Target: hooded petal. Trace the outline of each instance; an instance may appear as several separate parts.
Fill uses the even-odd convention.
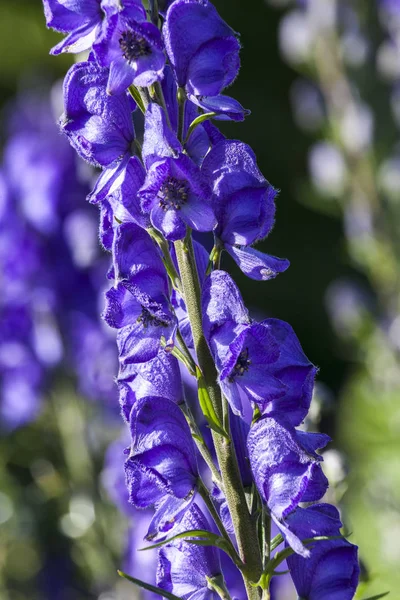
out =
[[[200,3],[195,1],[177,0],[169,7],[163,31],[167,53],[174,71],[179,86],[183,87],[187,84],[191,85],[190,75],[194,77],[196,93],[206,96],[212,82],[205,77],[205,73],[201,69],[201,62],[217,56],[224,65],[226,72],[222,72],[217,61],[218,78],[213,77],[213,73],[210,74],[215,91],[207,95],[214,95],[219,93],[226,81],[232,82],[237,73],[239,62],[237,57],[239,50],[239,45],[232,30],[221,18],[211,3],[207,1]],[[221,55],[215,52],[216,46],[220,40],[229,40],[232,56],[227,60],[226,49],[223,45]],[[202,81],[206,85],[207,93],[202,90],[201,85]],[[213,63],[213,72],[215,68]]]
[[[78,53],[83,52],[89,49],[95,41],[98,30],[98,24],[97,20],[93,20],[80,26],[69,34],[69,35],[51,49],[51,54],[56,55],[66,52],[69,53]]]
[[[202,96],[216,96],[226,87],[230,85],[235,79],[240,67],[240,61],[239,57],[240,45],[238,41],[234,36],[213,39],[206,42],[199,48],[192,58],[189,64],[187,74],[187,89],[190,94]]]
[[[265,281],[275,278],[278,274],[287,270],[291,263],[286,259],[281,259],[258,251],[253,248],[245,247],[241,248],[227,244],[225,248],[235,261],[243,273],[252,279]]]
[[[215,577],[221,573],[221,569],[217,550],[211,546],[198,546],[182,541],[177,541],[162,548],[159,555],[159,564],[157,576],[157,584],[163,589],[183,598],[190,598],[214,600],[215,595],[208,589],[207,578]],[[210,530],[210,525],[198,506],[194,503],[185,514],[176,532],[180,532],[199,529]]]
[[[82,25],[94,21],[101,22],[102,14],[100,6],[100,0],[43,0],[45,17],[47,26],[63,33],[69,32],[76,29]]]
[[[164,110],[157,103],[150,103],[146,111],[145,118],[145,125],[144,140],[142,150],[144,161],[147,169],[149,169],[153,163],[167,157],[176,158],[182,151],[182,147],[176,136],[168,126]]]
[[[130,501],[142,508],[163,502],[167,502],[171,516],[179,510],[179,506],[190,501],[195,491],[197,472],[194,447],[189,428],[181,409],[173,402],[166,399],[149,397],[139,400],[132,410],[130,416],[132,443],[131,453],[126,463],[126,471],[127,483],[130,494]],[[164,499],[169,496],[179,502],[172,500],[172,504]],[[165,519],[159,522],[165,522],[164,527],[168,528]]]
[[[299,596],[312,600],[352,600],[358,585],[359,569],[357,557],[357,547],[342,538],[338,540],[320,541],[311,547],[310,557],[306,560],[296,554],[289,557],[287,563],[294,583]],[[318,536],[340,536],[341,523],[337,509],[327,504],[319,504],[304,509],[298,508],[287,520],[288,525],[295,535],[302,539]]]
[[[130,154],[130,147],[134,137],[134,132],[132,118],[132,107],[128,96],[124,95],[113,97],[107,96],[106,89],[108,71],[91,61],[74,64],[68,72],[64,82],[64,95],[65,111],[60,121],[61,128],[68,137],[72,145],[82,158],[93,164],[103,167],[113,166],[114,161],[120,161],[126,154]]]
[[[225,325],[231,323],[233,326],[237,324],[248,324],[250,321],[249,315],[237,286],[229,274],[221,270],[215,270],[210,273],[209,277],[205,280],[203,288],[202,299],[203,326],[206,339],[210,342],[211,338],[216,330]]]
[[[329,437],[318,434],[298,432],[288,422],[281,418],[266,417],[258,421],[250,430],[248,438],[248,446],[249,456],[255,482],[263,500],[276,518],[280,521],[296,509],[299,503],[303,501],[315,501],[320,499],[327,489],[328,483],[321,470],[320,463],[323,458],[315,453],[316,448],[325,446],[329,441]],[[310,455],[310,448],[314,449]]]
[[[243,108],[238,101],[233,98],[224,95],[210,96],[202,96],[198,97],[190,93],[189,97],[190,101],[200,107],[206,112],[213,112],[217,113],[214,119],[219,120],[231,120],[239,122],[244,120],[244,118],[250,114],[249,110]]]

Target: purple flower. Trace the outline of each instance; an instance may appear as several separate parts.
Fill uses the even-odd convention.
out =
[[[156,103],[150,103],[146,111],[145,118],[145,127],[142,153],[145,166],[149,170],[153,164],[158,162],[166,158],[177,158],[182,152],[182,147],[176,136],[167,123],[166,115],[163,109]],[[173,90],[176,94],[176,89]],[[177,108],[175,105],[173,108]]]
[[[118,360],[114,333],[103,323],[93,319],[89,319],[85,314],[74,313],[71,320],[72,338],[72,359],[78,378],[80,392],[87,398],[103,403],[114,412],[118,412],[116,403],[117,392],[114,380],[118,370]]]
[[[104,24],[102,33],[92,48],[100,65],[111,68],[107,86],[107,94],[121,94],[131,85],[146,87],[162,79],[165,60],[161,35],[158,29],[151,23],[146,22],[143,16],[143,8],[138,6],[138,16],[133,18],[124,11],[111,15]]]
[[[182,384],[178,362],[176,358],[162,349],[160,349],[156,357],[148,361],[141,363],[135,363],[121,364],[117,381],[119,386],[121,412],[124,419],[129,422],[131,410],[138,400],[148,396],[165,398],[179,404],[182,400]]]
[[[173,241],[184,238],[187,226],[199,231],[212,231],[216,222],[210,202],[210,191],[197,165],[182,152],[182,147],[175,135],[167,125],[165,113],[157,104],[150,104],[146,112],[145,131],[143,149],[143,157],[148,171],[145,183],[139,192],[143,210],[150,213],[150,218],[154,227],[163,233],[167,239]]]
[[[321,468],[320,463],[323,459],[315,450],[325,447],[331,439],[326,435],[295,430],[290,421],[279,415],[271,415],[261,419],[252,426],[248,438],[248,449],[251,466],[255,482],[263,500],[269,509],[272,517],[278,526],[284,533],[288,542],[295,551],[303,556],[308,556],[309,552],[304,547],[298,537],[291,530],[285,519],[296,509],[300,502],[311,502],[319,500],[324,494],[328,486],[328,482]]]
[[[41,388],[43,381],[43,369],[29,347],[15,341],[0,343],[0,395],[1,399],[0,408],[0,421],[3,427],[10,430],[24,425],[34,420],[37,416],[41,408]]]
[[[221,18],[211,3],[206,0],[201,2],[184,0],[177,0],[170,7],[167,13],[163,31],[167,53],[179,87],[186,87],[187,92],[196,96],[216,96],[226,87],[232,83],[238,72],[240,64],[239,55],[240,46],[235,33]]]
[[[145,183],[139,193],[142,200],[142,207],[144,211],[149,212],[151,221],[154,227],[163,233],[167,240],[175,241],[184,238],[186,234],[186,225],[197,231],[212,231],[216,222],[210,202],[208,188],[197,166],[184,154],[180,154],[177,158],[168,158],[153,163],[148,172]]]
[[[357,588],[360,568],[358,564],[357,553],[357,547],[344,539],[315,542],[311,548],[310,557],[306,558],[295,554],[287,558],[287,563],[298,594],[302,598],[309,600],[351,600]],[[316,504],[305,509],[299,508],[288,517],[287,521],[290,528],[298,538],[305,539],[317,536],[339,536],[342,524],[337,509],[329,504]]]
[[[287,414],[293,425],[298,425],[306,416],[311,400],[313,385],[316,369],[305,356],[297,338],[291,327],[285,322],[275,319],[268,319],[260,323],[251,322],[237,286],[226,272],[214,270],[203,286],[203,322],[204,330],[219,372],[219,382],[235,414],[243,414],[241,391],[252,401],[256,402],[263,413],[271,411]]]
[[[193,103],[201,108],[206,113],[211,112],[215,112],[216,114],[213,118],[217,120],[232,120],[238,122],[243,121],[245,117],[249,115],[251,111],[244,109],[238,101],[230,97],[223,95],[205,97],[201,96],[197,97],[192,94],[189,94],[188,99]]]
[[[141,579],[145,578],[148,583],[156,585],[157,556],[157,550],[148,550],[144,552],[139,551],[146,545],[143,541],[151,521],[151,510],[135,510],[131,506],[134,515],[127,533],[127,538],[123,560],[123,571],[131,576]],[[151,592],[141,590],[141,597],[148,599],[158,600],[159,596]]]
[[[47,26],[61,32],[69,34],[66,38],[52,49],[51,54],[58,54],[62,52],[80,52],[90,48],[98,33],[104,14],[102,11],[102,4],[101,0],[56,0],[43,0]]]
[[[90,197],[93,201],[102,200],[108,192],[112,191],[112,184],[120,173],[126,166],[132,154],[132,144],[134,140],[134,131],[132,117],[132,103],[126,94],[109,97],[106,92],[108,70],[99,66],[93,62],[76,63],[68,72],[64,82],[64,95],[65,111],[61,118],[60,123],[62,130],[67,136],[70,142],[80,156],[90,163],[105,170],[100,176]]]
[[[147,397],[142,399],[133,407],[130,418],[132,441],[131,453],[126,463],[126,479],[130,495],[130,501],[138,508],[157,507],[146,537],[152,539],[159,535],[165,535],[184,514],[193,501],[196,489],[197,473],[195,450],[188,425],[180,408],[173,402],[167,399]]]
[[[121,0],[43,0],[46,22],[47,26],[63,33],[69,33],[69,35],[52,49],[51,53],[56,55],[65,52],[77,53],[89,49],[95,41],[97,41],[101,33],[103,20],[107,20],[122,10],[132,18],[146,18],[145,11],[138,0],[123,0],[123,5]]]
[[[218,221],[216,233],[226,249],[245,274],[254,279],[267,280],[288,268],[289,264],[287,260],[263,254],[249,247],[267,236],[273,227],[275,211],[275,199],[277,192],[268,182],[259,171],[254,153],[246,144],[237,141],[223,140],[212,148],[203,162],[202,171],[213,191],[213,205]]]
[[[182,540],[165,546],[160,550],[157,574],[157,585],[166,591],[176,595],[184,600],[218,600],[218,594],[209,588],[207,579],[219,577],[221,573],[218,551],[213,546],[197,546]],[[194,503],[185,514],[176,532],[199,529],[210,530],[210,525],[198,506]]]
[[[123,363],[148,361],[155,357],[159,351],[161,337],[164,336],[168,347],[172,345],[177,325],[169,299],[169,292],[167,276],[158,250],[147,232],[133,223],[122,223],[115,232],[113,248],[115,285],[106,294],[106,305],[103,317],[110,326],[119,329],[117,340],[120,359]]]
[[[101,202],[101,237],[103,245],[109,250],[111,250],[114,236],[114,232],[118,227],[118,223],[125,222],[133,222],[145,229],[150,226],[149,216],[143,213],[140,205],[140,201],[137,194],[145,179],[145,171],[143,166],[137,157],[133,156],[129,160],[126,166],[114,182],[112,187],[113,189],[112,193],[107,195],[107,198]]]
[[[129,435],[125,427],[121,436],[109,445],[105,454],[103,469],[101,473],[101,480],[102,486],[113,503],[124,515],[131,516],[136,511],[129,501],[129,494],[125,484],[124,465],[126,457],[126,449],[129,445]]]

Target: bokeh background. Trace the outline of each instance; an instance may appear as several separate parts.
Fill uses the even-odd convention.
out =
[[[334,440],[326,457],[326,467],[333,482],[330,500],[339,504],[352,541],[359,544],[364,570],[359,598],[390,590],[394,599],[400,586],[400,310],[400,92],[400,2],[389,0],[229,1],[215,0],[219,12],[242,37],[242,70],[230,93],[252,112],[243,124],[223,124],[226,135],[242,139],[254,149],[262,172],[279,191],[275,230],[259,249],[291,260],[291,268],[275,280],[261,285],[248,279],[228,263],[253,313],[285,319],[294,327],[308,356],[320,369],[309,427],[329,433]],[[116,568],[120,567],[130,519],[113,505],[112,490],[117,478],[110,463],[104,471],[104,454],[109,443],[118,438],[120,429],[116,391],[108,385],[116,369],[112,338],[96,318],[101,309],[97,296],[108,258],[96,249],[97,210],[84,202],[90,175],[72,158],[67,147],[60,154],[64,168],[54,176],[58,186],[56,206],[42,208],[40,194],[52,184],[39,185],[41,165],[64,141],[51,125],[61,111],[57,84],[73,61],[73,56],[50,57],[48,51],[61,37],[46,29],[40,0],[0,0],[0,89],[3,171],[15,167],[14,180],[27,181],[6,193],[0,185],[0,250],[2,290],[7,285],[10,251],[4,242],[19,218],[29,223],[14,245],[13,265],[24,261],[29,239],[40,246],[36,265],[13,295],[28,297],[33,328],[46,325],[47,355],[34,344],[30,349],[42,366],[33,395],[35,417],[12,423],[3,407],[0,444],[0,594],[2,600],[80,599],[119,600],[136,597],[134,589],[117,581]],[[16,398],[12,384],[21,376],[16,366],[7,364],[9,336],[0,326],[0,376],[3,398]],[[31,293],[40,279],[40,290],[57,290],[52,300]],[[60,250],[70,268],[47,260]],[[96,355],[94,364],[84,365],[84,348]],[[279,599],[292,600],[292,592],[282,588]],[[32,216],[37,201],[41,217]],[[39,270],[53,269],[51,278]],[[7,303],[2,300],[3,322]],[[29,139],[20,134],[31,130]]]

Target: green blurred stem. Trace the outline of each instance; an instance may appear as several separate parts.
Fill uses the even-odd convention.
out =
[[[369,277],[383,307],[390,312],[399,309],[400,285],[400,275],[397,267],[400,256],[396,256],[396,241],[393,236],[387,214],[380,198],[376,183],[374,154],[371,148],[353,153],[336,134],[338,125],[348,109],[352,107],[357,110],[357,100],[350,85],[343,60],[340,42],[335,33],[331,32],[318,37],[315,45],[314,60],[315,76],[322,91],[326,103],[329,123],[332,137],[342,150],[347,165],[349,176],[348,190],[343,194],[343,205],[350,204],[356,208],[366,206],[371,211],[373,224],[371,251],[363,251],[349,240],[349,252],[356,264],[360,265]]]
[[[245,494],[242,484],[234,446],[220,435],[213,432],[213,439],[226,497],[232,519],[240,556],[244,565],[242,573],[249,600],[259,600],[259,589],[252,587],[251,582],[258,582],[262,572],[262,562],[260,550],[258,544],[256,522],[252,519],[248,510]],[[189,229],[186,238],[175,243],[175,247],[182,284],[184,297],[191,325],[195,349],[199,365],[204,377],[206,387],[210,396],[212,404],[220,422],[224,420],[222,399],[221,394],[217,381],[217,372],[202,329],[201,294],[190,229]]]

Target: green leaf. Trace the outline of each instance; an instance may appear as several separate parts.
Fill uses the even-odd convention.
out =
[[[364,600],[380,600],[382,598],[387,596],[390,592],[388,590],[387,592],[370,597],[363,599]]]
[[[128,580],[138,586],[148,591],[150,591],[168,600],[183,600],[179,597],[158,587],[152,585],[130,576],[123,572],[118,569],[118,575]]]
[[[189,537],[204,537],[208,539],[213,541],[213,543],[205,542],[207,543],[203,545],[215,545],[215,540],[218,539],[224,540],[221,537],[211,532],[204,530],[190,530],[177,534],[168,539],[164,540],[160,542],[144,548],[139,549],[139,551],[144,551],[153,549],[161,547],[175,540],[179,539],[183,539]],[[201,540],[185,540],[188,541],[192,541],[193,543]]]
[[[271,542],[271,552],[273,551],[280,545],[284,542],[284,538],[283,537],[281,534],[279,534],[273,538]]]
[[[196,374],[198,385],[198,395],[200,406],[210,428],[227,439],[228,441],[229,437],[225,431],[216,414],[209,395],[208,391],[206,387],[204,378],[202,373],[196,365]]]
[[[184,143],[185,144],[187,143],[192,133],[197,126],[203,122],[210,119],[214,117],[218,113],[212,112],[208,112],[210,113],[205,113],[199,116],[193,120],[188,129],[188,130]]]
[[[139,91],[134,85],[129,86],[129,91],[139,108],[143,114],[146,112],[145,107],[143,103],[143,101]]]

